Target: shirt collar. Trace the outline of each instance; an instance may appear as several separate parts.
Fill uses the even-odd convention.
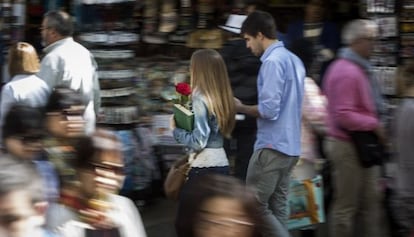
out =
[[[26,74],[19,74],[15,75],[12,79],[12,81],[16,81],[19,80],[24,79],[33,75],[34,75],[33,73],[29,74],[30,73]]]
[[[357,64],[358,64],[368,71],[370,71],[372,66],[370,61],[369,60],[362,57],[350,48],[348,47],[344,47],[346,48],[341,48],[338,53],[338,57],[350,60]]]
[[[275,42],[270,45],[269,46],[264,52],[262,56],[261,55],[260,59],[262,62],[270,55],[273,50],[280,47],[284,47],[284,43],[282,41],[278,40],[275,41]]]
[[[43,50],[45,53],[49,53],[51,51],[55,48],[67,42],[72,41],[73,41],[73,38],[71,37],[68,37],[64,38],[53,43],[44,48]]]

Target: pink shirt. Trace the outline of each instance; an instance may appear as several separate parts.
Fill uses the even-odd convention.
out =
[[[346,130],[353,131],[366,131],[375,130],[379,125],[379,121],[377,116],[368,76],[362,68],[356,64],[346,59],[338,59],[331,65],[325,75],[324,80],[323,89],[328,101],[328,114],[327,118],[328,130],[328,135],[343,140],[349,140]]]
[[[301,148],[301,154],[300,158],[305,159],[309,161],[315,162],[316,160],[321,158],[319,154],[316,149],[317,147],[316,142],[317,142],[315,134],[313,127],[326,128],[326,116],[327,114],[326,109],[327,105],[327,101],[324,95],[322,95],[321,91],[317,84],[313,80],[312,78],[306,77],[305,80],[305,87],[302,108]]]

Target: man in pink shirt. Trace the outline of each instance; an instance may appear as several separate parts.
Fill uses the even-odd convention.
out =
[[[350,22],[345,26],[342,35],[342,41],[346,46],[339,51],[338,57],[328,68],[323,81],[323,90],[328,100],[328,136],[326,143],[327,157],[333,162],[334,197],[330,224],[331,236],[342,237],[351,237],[356,235],[355,229],[357,225],[361,237],[368,237],[377,236],[378,223],[376,223],[376,213],[378,201],[377,188],[377,167],[365,168],[361,166],[354,146],[348,133],[350,131],[375,131],[379,136],[383,137],[380,120],[380,116],[383,112],[382,99],[377,83],[372,74],[369,58],[373,50],[374,40],[377,36],[378,28],[374,21],[358,19]]]

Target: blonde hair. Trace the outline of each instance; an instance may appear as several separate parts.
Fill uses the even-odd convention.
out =
[[[225,137],[229,138],[230,137],[235,124],[235,108],[233,95],[229,80],[226,66],[222,57],[216,50],[210,49],[201,49],[196,51],[192,54],[190,67],[191,69],[191,84],[194,91],[198,91],[205,96],[208,110],[210,114],[214,114],[216,116],[221,134]]]
[[[32,45],[28,43],[24,42],[17,42],[10,47],[9,52],[9,57],[8,64],[9,75],[12,77],[19,74],[34,74],[38,72],[40,67],[38,55],[36,51]]]

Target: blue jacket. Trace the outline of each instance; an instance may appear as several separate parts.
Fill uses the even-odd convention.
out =
[[[183,129],[179,128],[175,128],[173,131],[173,135],[177,142],[183,144],[191,150],[196,152],[201,150],[204,148],[223,148],[223,137],[219,130],[218,124],[215,115],[209,113],[205,100],[204,96],[199,93],[194,92],[192,96],[192,106],[194,114],[194,127],[193,131],[189,132]]]

